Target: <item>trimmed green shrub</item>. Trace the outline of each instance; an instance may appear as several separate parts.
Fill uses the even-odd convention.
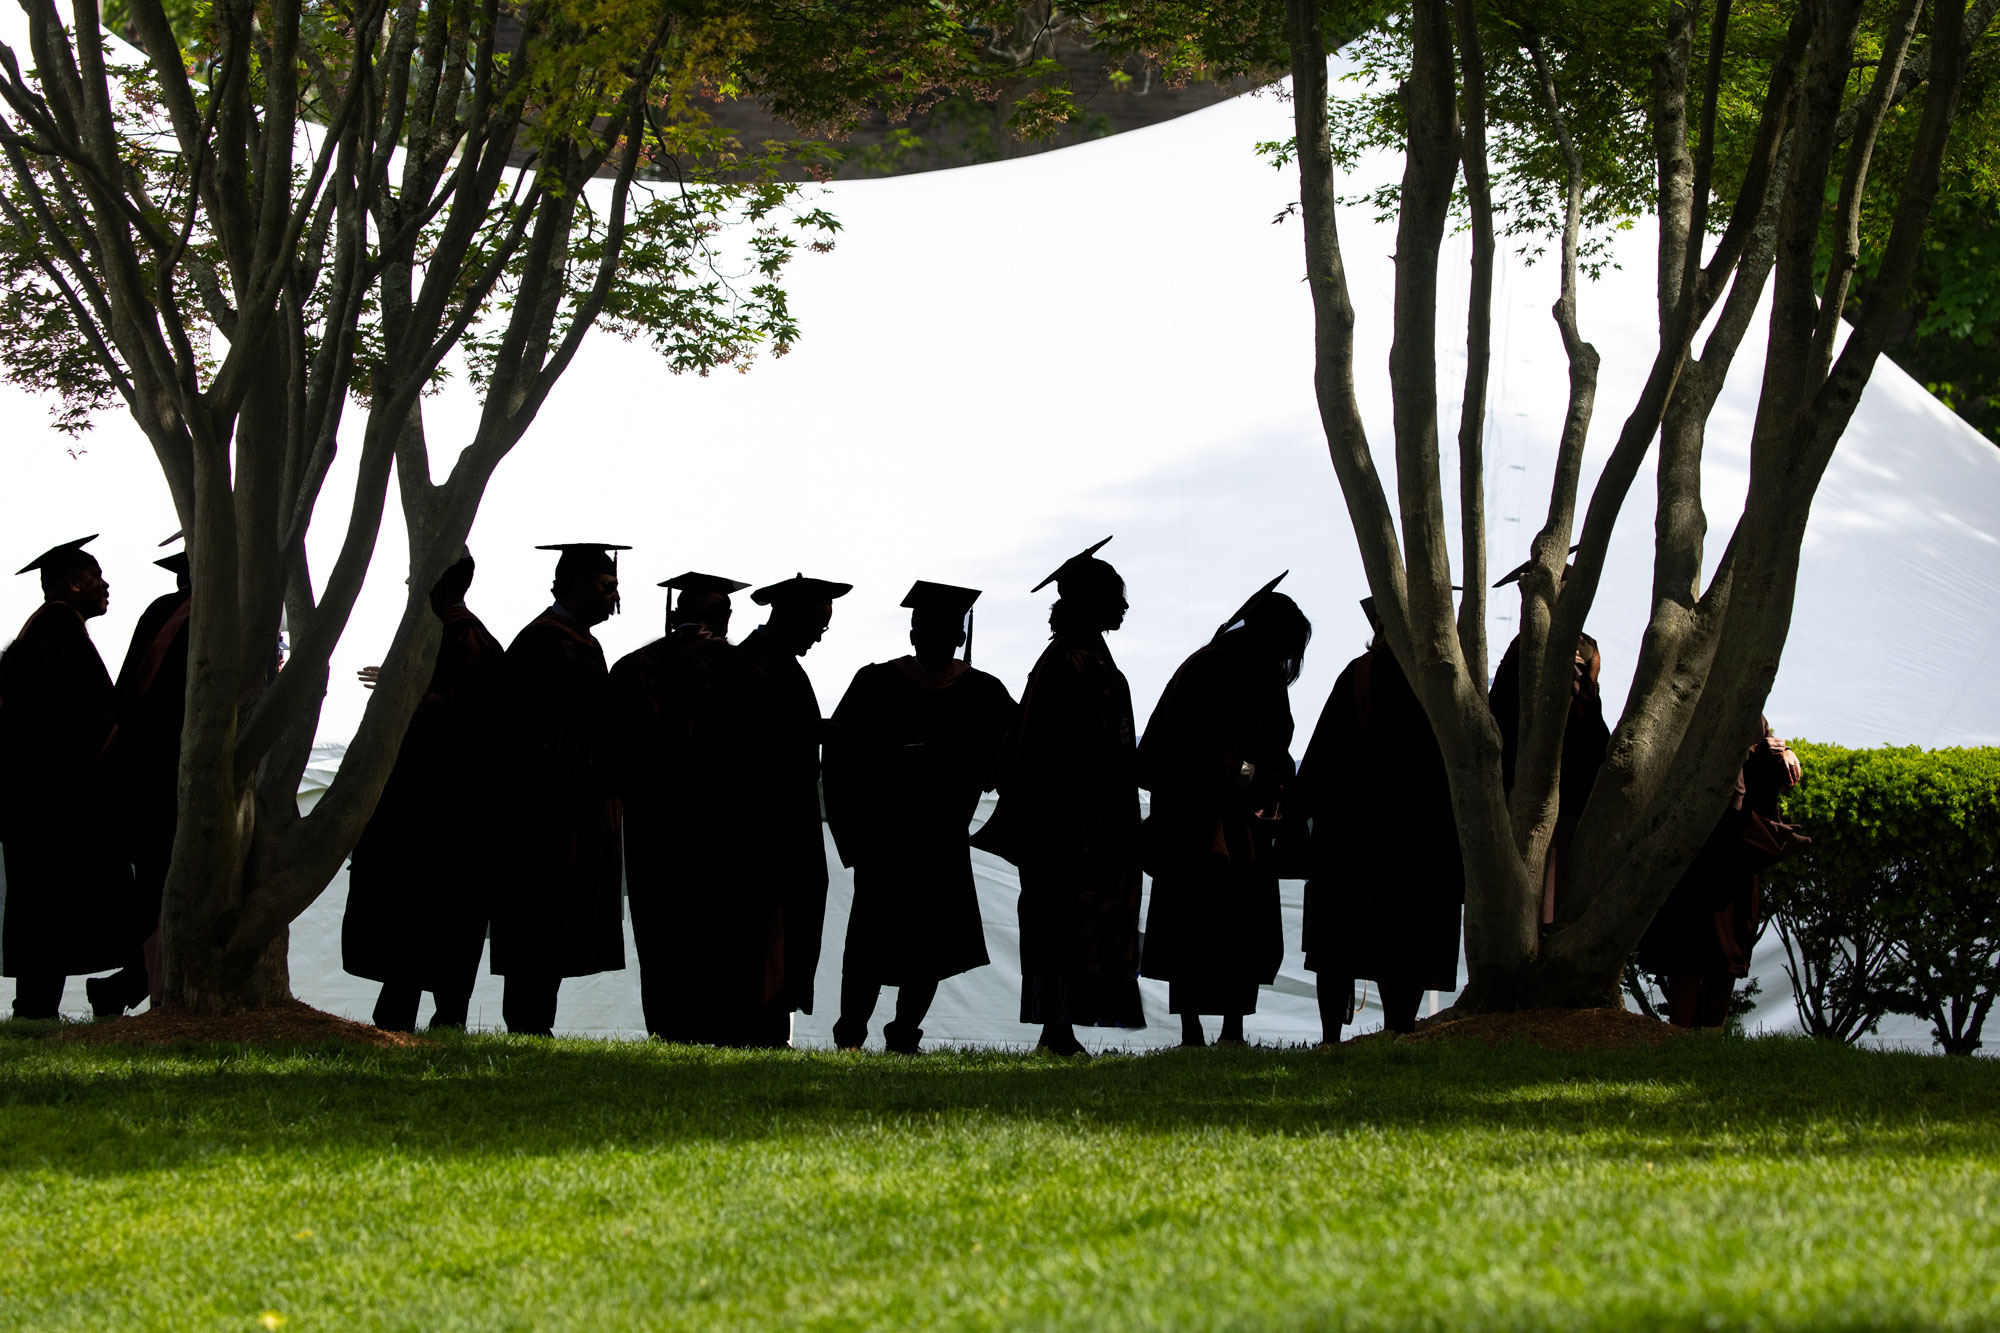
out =
[[[1815,1035],[1849,1042],[1874,1029],[1883,1012],[1907,1013],[1930,1020],[1934,1038],[1947,1053],[1967,1054],[1979,1047],[1981,1028],[2000,987],[2000,749],[1925,750],[1903,746],[1860,751],[1795,741],[1806,777],[1784,800],[1784,817],[1813,837],[1812,846],[1771,870],[1764,878],[1765,908],[1782,939],[1801,1023]]]

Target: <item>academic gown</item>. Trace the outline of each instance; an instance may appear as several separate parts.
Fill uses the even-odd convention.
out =
[[[941,980],[989,963],[967,838],[981,792],[991,789],[1002,745],[1017,705],[999,679],[956,660],[940,672],[927,671],[911,656],[861,668],[833,714],[834,728],[826,748],[825,785],[828,822],[843,864],[853,868],[855,888],[842,965],[845,980],[895,986]]]
[[[488,927],[495,862],[492,835],[482,810],[494,756],[492,738],[503,691],[504,648],[471,611],[460,605],[444,612],[441,638],[427,690],[412,717],[377,807],[353,852],[342,935],[342,965],[350,975],[447,994],[463,991],[475,978]]]
[[[780,1008],[785,962],[782,902],[774,876],[743,874],[743,857],[760,855],[759,832],[747,797],[754,761],[746,742],[745,679],[736,649],[724,640],[683,628],[622,658],[610,670],[606,722],[614,780],[623,808],[628,889],[641,971],[642,1000],[648,1031],[667,1040],[724,1045],[760,1045],[786,1038],[786,1011]]]
[[[760,626],[738,646],[749,701],[748,729],[756,762],[749,785],[754,846],[740,872],[745,890],[760,898],[776,896],[782,910],[784,965],[782,1008],[811,1014],[823,932],[828,884],[820,801],[820,742],[825,726],[811,682],[797,657]]]
[[[624,968],[620,808],[598,758],[607,671],[602,648],[584,626],[552,609],[528,624],[508,647],[504,661],[502,719],[495,770],[500,775],[509,817],[495,835],[497,862],[490,969],[496,975],[575,977]]]
[[[1348,665],[1337,680],[1311,739],[1287,808],[1287,819],[1311,819],[1305,906],[1305,966],[1325,977],[1373,980],[1454,991],[1464,890],[1462,862],[1444,762],[1423,708],[1386,645],[1378,645]]]
[[[1245,1014],[1255,1011],[1259,987],[1274,982],[1284,950],[1277,869],[1271,850],[1273,830],[1278,798],[1294,773],[1289,747],[1294,728],[1285,680],[1271,664],[1245,661],[1229,647],[1210,645],[1197,651],[1175,673],[1151,715],[1138,750],[1139,781],[1153,796],[1143,831],[1144,868],[1152,877],[1141,974],[1170,982],[1170,1013]],[[1246,785],[1241,777],[1243,764],[1254,765],[1254,779]]]
[[[1139,1028],[1145,1024],[1138,986],[1141,875],[1139,851],[1140,815],[1130,689],[1100,633],[1056,634],[1031,671],[1013,729],[1003,749],[996,810],[971,843],[1016,864],[1020,872],[1019,918],[1023,973],[1022,1022]]]
[[[1598,682],[1578,673],[1573,679],[1568,715],[1563,736],[1558,792],[1558,815],[1545,868],[1542,921],[1555,922],[1559,900],[1567,887],[1569,851],[1608,748],[1609,738]],[[1489,692],[1489,705],[1503,740],[1503,782],[1511,794],[1519,744],[1520,696],[1519,636],[1504,651]]]
[[[1779,799],[1792,782],[1781,750],[1761,739],[1751,750],[1737,777],[1735,790],[1719,822],[1640,940],[1638,958],[1641,969],[1654,976],[1698,975],[1746,977],[1761,922],[1760,873],[1810,841],[1780,819]]]
[[[156,928],[165,880],[169,870],[178,814],[178,774],[188,678],[190,593],[182,590],[159,597],[144,610],[136,626],[113,690],[111,732],[101,752],[108,789],[124,819],[125,851],[134,868],[137,911]]]
[[[4,920],[0,920],[0,975],[27,977],[87,974],[124,966],[144,934],[122,841],[107,825],[117,814],[108,810],[98,760],[108,731],[112,681],[80,615],[64,603],[48,602],[35,612],[0,659],[0,849],[5,858],[7,887]]]

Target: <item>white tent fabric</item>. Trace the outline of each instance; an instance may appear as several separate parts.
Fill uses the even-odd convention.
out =
[[[505,639],[545,604],[549,563],[538,542],[625,541],[626,612],[599,632],[614,659],[658,634],[657,579],[691,566],[765,583],[799,570],[856,584],[806,665],[829,712],[856,666],[903,652],[902,592],[918,577],[981,587],[977,661],[1017,690],[1043,640],[1047,599],[1025,591],[1060,559],[1108,532],[1135,609],[1113,645],[1144,715],[1175,666],[1245,594],[1281,569],[1319,631],[1294,699],[1301,748],[1334,677],[1366,638],[1355,603],[1366,590],[1312,402],[1310,311],[1296,223],[1272,221],[1296,196],[1295,179],[1254,157],[1252,144],[1289,134],[1289,104],[1253,95],[1141,131],[1008,163],[828,187],[822,200],[846,225],[834,255],[801,257],[789,282],[806,334],[793,355],[738,375],[676,380],[644,348],[595,334],[487,495],[471,542],[481,566],[470,604]],[[1886,361],[1881,364],[1815,502],[1790,645],[1768,709],[1781,734],[1848,744],[2000,744],[2000,454]],[[146,563],[177,522],[144,440],[116,413],[78,442],[46,430],[45,405],[5,388],[0,409],[15,431],[0,473],[0,533],[24,556],[94,529],[116,600],[93,634],[115,663],[139,609],[169,581]],[[1546,504],[1566,371],[1551,318],[1555,272],[1507,256],[1500,268],[1488,428],[1489,564],[1500,570],[1519,560]],[[1652,354],[1651,233],[1642,225],[1617,240],[1629,263],[1583,291],[1583,329],[1605,356],[1587,488]],[[1619,525],[1592,629],[1605,648],[1607,698],[1621,701],[1644,624],[1653,512],[1650,476],[1641,476]],[[1357,209],[1341,219],[1361,328],[1363,409],[1386,470],[1390,415],[1385,373],[1394,233]],[[387,641],[404,595],[402,534],[392,515],[335,669],[321,734],[330,747],[351,734],[365,698],[351,677]],[[1740,508],[1762,353],[1753,335],[1714,414],[1704,486],[1716,552]],[[365,1017],[369,998],[336,971],[339,882],[294,929],[294,975],[302,997]],[[933,1034],[970,1042],[1021,1039],[1005,962],[946,989]],[[631,1031],[639,1019],[631,972],[566,987],[562,1026],[576,1031]],[[1315,1027],[1296,956],[1252,1033],[1291,1040]],[[469,432],[476,401],[460,383],[426,405],[440,473]],[[310,541],[321,570],[340,540],[353,481],[351,449],[321,500]],[[1448,251],[1439,350],[1447,386],[1463,358],[1463,255]],[[988,883],[988,938],[1000,958],[1012,923],[1011,888]],[[38,600],[30,579],[0,585],[0,624],[19,625]],[[1789,1019],[1782,977],[1764,969],[1769,1022]],[[1490,613],[1496,660],[1516,609],[1502,596]],[[831,937],[820,991],[829,1004],[840,947]],[[1159,996],[1149,1040],[1169,1035]]]

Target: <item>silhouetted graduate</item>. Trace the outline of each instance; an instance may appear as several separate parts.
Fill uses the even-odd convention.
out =
[[[0,921],[0,973],[16,979],[15,1018],[56,1018],[66,977],[126,966],[141,935],[129,865],[117,838],[106,835],[99,757],[108,732],[112,681],[88,634],[87,622],[108,610],[109,586],[96,559],[82,549],[95,535],[57,546],[32,560],[18,572],[39,571],[45,601],[0,658],[0,854],[4,854],[7,884],[4,921]]]
[[[919,580],[901,604],[912,611],[911,655],[861,668],[835,710],[824,764],[827,818],[843,863],[853,868],[855,887],[842,967],[841,1014],[832,1034],[839,1048],[860,1048],[884,984],[898,987],[896,1017],[883,1031],[890,1051],[917,1053],[923,1020],[942,980],[989,963],[966,835],[982,792],[992,788],[1001,747],[1017,708],[1002,682],[954,655],[970,641],[969,622],[979,591]]]
[[[1243,1042],[1243,1016],[1256,1010],[1259,987],[1274,982],[1284,951],[1277,868],[1272,847],[1281,798],[1295,771],[1289,750],[1294,728],[1287,690],[1296,679],[1311,632],[1309,620],[1273,581],[1261,589],[1177,670],[1152,713],[1138,750],[1139,780],[1153,795],[1143,831],[1144,867],[1153,878],[1144,942],[1142,974],[1169,982],[1169,1011],[1182,1016],[1185,1046],[1206,1045],[1200,1015],[1222,1014],[1221,1042]]]
[[[485,809],[496,758],[494,739],[504,693],[505,654],[500,642],[464,604],[476,567],[469,549],[434,585],[429,600],[443,626],[427,689],[411,719],[377,807],[352,854],[342,941],[343,967],[352,975],[382,982],[373,1021],[384,1030],[412,1031],[423,991],[435,998],[433,1028],[464,1028],[492,911],[493,880],[500,863],[493,837],[510,838],[512,829],[495,829]],[[372,689],[376,667],[360,673]]]
[[[519,632],[504,657],[500,784],[511,818],[501,826],[498,880],[492,927],[491,972],[506,978],[502,1014],[509,1032],[551,1034],[561,979],[624,968],[620,809],[600,756],[607,674],[604,652],[590,630],[616,612],[620,600],[614,551],[631,548],[605,543],[572,543],[536,548],[561,551],[552,588],[554,603]]]
[[[115,1014],[161,994],[158,922],[177,824],[179,759],[188,679],[189,619],[191,610],[189,558],[184,550],[152,562],[175,576],[176,589],[157,598],[141,613],[114,685],[111,732],[101,754],[109,793],[121,816],[125,851],[135,874],[136,910],[146,931],[140,958],[112,976],[85,983],[95,1014]],[[181,539],[178,531],[160,545]]]
[[[753,591],[753,602],[772,608],[767,622],[746,636],[739,648],[749,690],[749,739],[756,760],[748,791],[755,833],[752,847],[745,849],[741,885],[765,902],[775,896],[783,916],[784,966],[780,1000],[783,1028],[774,1021],[764,1036],[769,1045],[787,1042],[790,1011],[811,1013],[823,931],[828,879],[819,798],[820,744],[825,728],[815,692],[799,661],[823,636],[832,618],[832,602],[853,586],[800,575]]]
[[[1641,969],[1662,979],[1670,1021],[1681,1027],[1721,1027],[1727,1022],[1734,981],[1748,975],[1749,961],[1760,928],[1760,874],[1811,841],[1780,818],[1780,798],[1803,774],[1798,760],[1784,740],[1775,736],[1766,718],[1738,774],[1735,789],[1713,832],[1641,938],[1637,955]]]
[[[1579,635],[1561,753],[1557,818],[1546,860],[1541,920],[1548,925],[1556,920],[1560,901],[1566,896],[1571,845],[1608,747],[1609,732],[1604,720],[1599,679],[1603,660],[1596,641],[1587,634]],[[1503,741],[1503,781],[1511,794],[1519,745],[1520,693],[1519,635],[1515,637],[1502,655],[1489,692],[1489,704]],[[1507,573],[1493,585],[1496,589],[1517,581],[1532,568],[1532,560]]]
[[[1311,820],[1305,907],[1305,966],[1317,974],[1325,1041],[1338,1041],[1356,978],[1375,981],[1390,1031],[1412,1031],[1424,990],[1455,990],[1464,877],[1446,770],[1427,716],[1382,633],[1370,598],[1362,607],[1376,633],[1369,650],[1343,669],[1320,716],[1287,805],[1287,818]]]
[[[1011,861],[1020,871],[1019,917],[1023,974],[1022,1022],[1042,1025],[1037,1046],[1065,1056],[1082,1052],[1074,1026],[1144,1027],[1139,990],[1140,820],[1130,687],[1112,659],[1104,634],[1121,626],[1128,608],[1122,579],[1111,565],[1094,557],[1109,537],[1069,560],[1031,592],[1055,582],[1059,595],[1050,612],[1051,639],[1028,678],[1016,723],[1003,749],[996,812],[972,839],[973,845]]]
[[[781,994],[784,958],[783,913],[776,883],[762,877],[746,892],[741,858],[755,851],[760,834],[749,792],[759,761],[747,739],[751,710],[744,669],[727,637],[734,594],[747,583],[691,571],[660,584],[669,590],[667,635],[620,659],[611,669],[607,708],[608,752],[622,805],[628,886],[646,1026],[650,1034],[667,1040],[724,1045],[759,1045],[783,1040],[789,1023]]]

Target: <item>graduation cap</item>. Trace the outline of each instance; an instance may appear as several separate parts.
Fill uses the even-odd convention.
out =
[[[956,618],[962,621],[965,634],[965,660],[970,666],[973,631],[973,605],[981,595],[981,590],[920,580],[915,582],[900,605],[921,615]]]
[[[1495,588],[1502,587],[1519,580],[1535,567],[1536,560],[1532,557],[1504,575],[1491,586]],[[1572,555],[1581,548],[1580,544],[1571,546],[1566,554]]]
[[[617,572],[615,552],[633,549],[627,545],[593,542],[579,542],[544,545],[539,545],[535,549],[560,552],[555,573],[557,581],[572,577],[587,576]]]
[[[616,572],[616,556],[611,553],[633,549],[629,545],[595,542],[577,542],[560,544],[538,545],[535,549],[561,552],[557,568],[560,577],[566,569],[577,572],[589,567],[595,572]]]
[[[850,592],[854,585],[807,577],[800,573],[791,578],[752,591],[751,598],[756,604],[768,606],[789,603],[825,604]]]
[[[101,534],[92,534],[85,537],[57,545],[44,552],[17,571],[17,575],[39,570],[64,568],[84,555],[81,548]]]
[[[1288,576],[1288,569],[1265,584],[1258,590],[1234,613],[1224,621],[1217,633],[1222,633],[1239,623],[1245,621],[1258,604],[1269,594]]]
[[[1112,540],[1112,536],[1107,536],[1064,562],[1054,571],[1031,589],[1031,593],[1038,592],[1082,566],[1093,558],[1097,552]]]
[[[684,594],[698,595],[715,594],[726,596],[747,588],[750,584],[713,575],[690,571],[661,582],[657,586],[671,591],[678,590]]]
[[[179,578],[190,577],[189,555],[182,551],[152,562],[157,566],[174,574]],[[184,530],[178,530],[157,544],[162,547],[182,539],[184,534]]]

